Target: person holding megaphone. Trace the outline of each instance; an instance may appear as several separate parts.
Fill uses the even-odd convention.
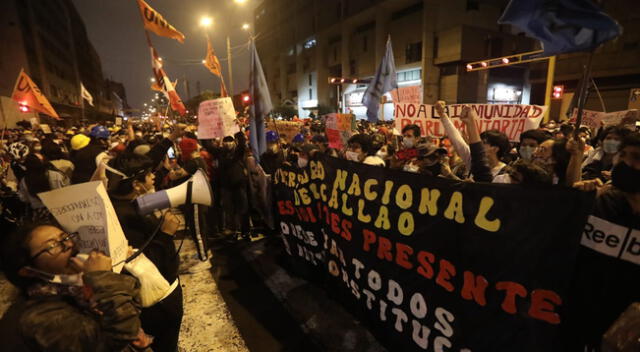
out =
[[[153,172],[154,163],[150,157],[129,152],[125,152],[109,162],[109,195],[125,235],[131,246],[141,249],[143,253],[157,268],[162,276],[171,286],[163,299],[150,307],[143,308],[140,317],[144,331],[155,337],[151,348],[155,351],[168,351],[175,352],[177,348],[180,328],[183,314],[183,295],[178,279],[179,260],[173,238],[180,225],[179,219],[169,211],[165,211],[160,220],[151,214],[146,216],[140,215],[135,203],[135,198],[155,192],[154,184],[155,176]]]

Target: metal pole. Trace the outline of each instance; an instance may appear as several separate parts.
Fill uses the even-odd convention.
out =
[[[547,110],[544,116],[544,123],[548,123],[550,116],[550,111],[551,97],[553,88],[554,76],[555,74],[556,56],[549,57],[546,85],[545,98],[544,105],[547,106]]]
[[[233,81],[232,74],[232,59],[231,48],[230,39],[228,35],[227,38],[227,56],[229,75],[229,86],[230,90],[229,93],[232,98],[234,95]]]
[[[589,54],[587,63],[584,68],[582,84],[580,88],[580,93],[578,103],[578,111],[577,113],[574,134],[577,137],[582,120],[583,111],[587,98],[591,72],[592,62],[594,51],[591,51]]]

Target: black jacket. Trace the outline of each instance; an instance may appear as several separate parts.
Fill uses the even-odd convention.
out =
[[[105,147],[96,140],[92,140],[86,147],[77,151],[72,157],[72,161],[75,167],[71,181],[72,185],[89,181],[94,173],[97,167],[95,159],[101,153],[105,151]]]

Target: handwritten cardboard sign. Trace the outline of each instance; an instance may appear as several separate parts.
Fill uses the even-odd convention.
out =
[[[122,119],[123,121],[122,117],[115,117],[115,125],[117,126],[121,126],[122,124]]]
[[[278,133],[279,137],[283,138],[290,143],[296,135],[299,134],[302,126],[302,122],[291,121],[287,121],[275,120],[267,124],[267,128],[270,130]]]
[[[94,249],[102,251],[110,256],[113,264],[121,263],[112,269],[119,273],[124,265],[128,250],[128,242],[124,234],[115,211],[102,182],[97,181],[78,184],[38,194],[42,201],[65,231],[70,232],[79,232],[77,247],[81,253],[88,253]]]
[[[226,97],[204,101],[199,105],[198,114],[198,139],[205,139],[222,138],[226,136],[231,136],[240,131],[238,126],[235,121],[236,117],[236,113],[232,101],[230,97]]]
[[[48,124],[42,124],[41,123],[40,128],[43,132],[43,133],[47,134],[51,134],[53,132]]]
[[[538,128],[546,110],[546,106],[519,104],[455,104],[446,106],[446,110],[454,125],[459,130],[464,131],[465,125],[459,118],[463,105],[469,105],[476,113],[478,117],[477,124],[480,132],[488,130],[498,130],[504,132],[510,140],[515,142],[519,141],[520,134],[526,130]],[[446,133],[437,113],[433,105],[421,104],[400,103],[394,105],[395,128],[399,131],[408,124],[415,124],[420,127],[422,136],[443,137]]]
[[[410,86],[408,87],[400,87],[397,89],[391,91],[392,99],[394,103],[401,103],[422,104],[422,86]]]

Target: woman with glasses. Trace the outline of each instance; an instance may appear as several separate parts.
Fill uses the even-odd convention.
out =
[[[134,277],[112,273],[112,263],[109,257],[97,251],[92,251],[84,262],[75,256],[78,252],[74,244],[77,234],[68,233],[53,225],[31,225],[9,235],[2,246],[3,269],[7,277],[26,297],[27,303],[18,323],[19,334],[27,350],[34,351],[129,351],[134,346],[144,348],[152,342],[140,327],[140,305],[138,300],[139,282]]]

